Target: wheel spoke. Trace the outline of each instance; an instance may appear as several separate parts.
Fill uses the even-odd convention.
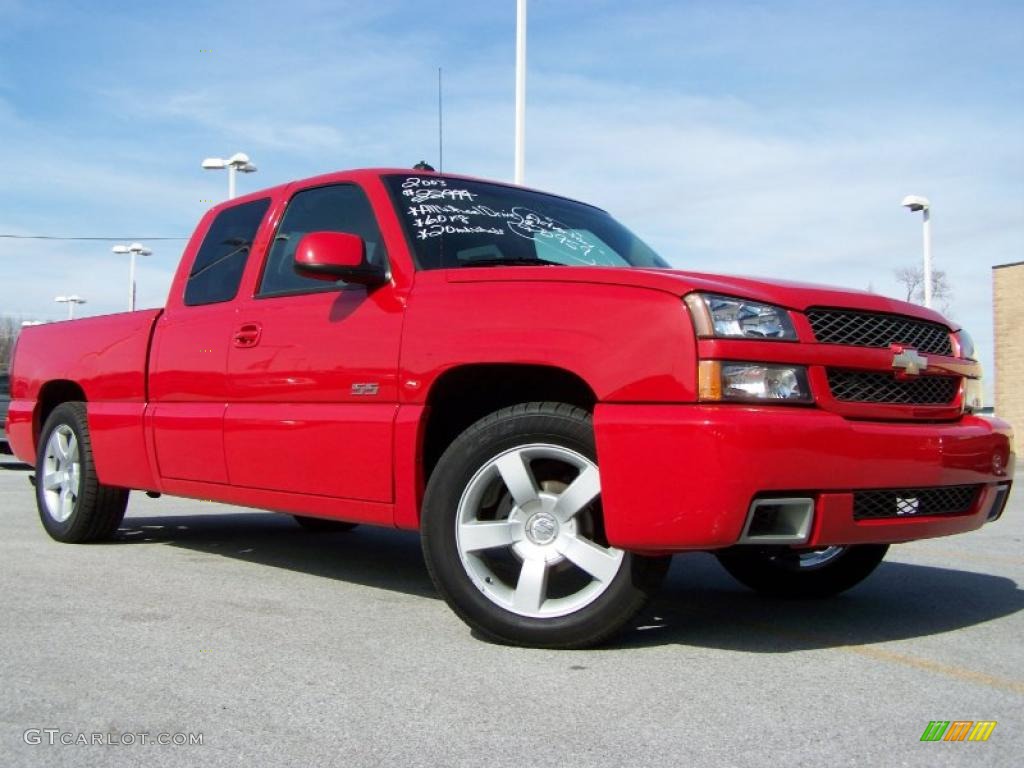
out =
[[[51,472],[43,476],[43,487],[47,490],[54,490],[60,487],[62,478],[62,474],[57,472]]]
[[[542,559],[526,559],[523,563],[515,590],[513,600],[516,610],[531,612],[538,612],[543,601],[546,591],[548,568],[546,561]]]
[[[67,520],[71,515],[73,511],[73,501],[71,489],[67,487],[62,487],[60,494],[60,504],[61,520]]]
[[[538,499],[538,491],[530,470],[521,451],[516,451],[498,458],[495,463],[502,479],[515,501],[516,505],[521,508],[529,503]]]
[[[516,541],[521,530],[521,526],[511,522],[504,521],[494,521],[466,523],[459,526],[459,546],[465,552],[469,552],[509,546]]]
[[[68,438],[68,453],[67,457],[68,461],[76,463],[78,460],[79,453],[77,440],[73,433]]]
[[[577,477],[560,495],[554,508],[553,512],[557,519],[562,523],[566,522],[577,514],[600,494],[600,477],[598,469],[592,465],[584,468]]]
[[[557,551],[584,571],[599,581],[606,583],[613,579],[618,572],[621,563],[622,553],[606,549],[588,540],[573,536],[566,536],[559,540],[556,546]]]
[[[59,429],[55,432],[56,444],[56,451],[58,458],[62,461],[67,461],[69,458],[69,453],[68,440],[66,435]]]

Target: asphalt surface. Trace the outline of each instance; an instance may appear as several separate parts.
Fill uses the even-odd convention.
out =
[[[740,588],[707,554],[677,556],[661,596],[619,644],[590,652],[550,652],[502,647],[479,640],[437,599],[413,534],[364,527],[345,534],[306,534],[287,517],[192,501],[134,495],[117,543],[74,547],[50,541],[39,525],[26,469],[5,465],[0,472],[0,766],[164,765],[236,766],[672,766],[705,765],[1019,766],[1024,749],[1024,595],[1017,583],[1024,575],[1024,485],[1001,520],[974,534],[895,547],[873,577],[841,598],[811,603],[762,599]],[[997,720],[988,743],[919,741],[930,720]],[[142,732],[149,743],[160,734],[202,734],[203,745],[142,745]],[[83,745],[94,733],[109,743]]]

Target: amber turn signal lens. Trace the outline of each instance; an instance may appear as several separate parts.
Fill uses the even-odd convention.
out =
[[[698,392],[700,400],[709,401],[722,401],[721,374],[721,362],[704,360],[699,362],[698,371]]]

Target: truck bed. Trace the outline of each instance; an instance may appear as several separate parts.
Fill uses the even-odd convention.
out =
[[[119,413],[127,429],[137,429],[141,440],[143,415],[147,393],[146,373],[149,347],[155,323],[164,310],[154,309],[25,327],[19,337],[11,371],[11,399],[8,420],[8,438],[14,453],[23,461],[34,464],[36,455],[35,436],[38,424],[44,416],[49,392],[61,386],[76,386],[89,404],[91,420],[104,414]]]

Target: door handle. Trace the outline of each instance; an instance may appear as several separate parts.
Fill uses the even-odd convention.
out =
[[[247,348],[256,346],[259,342],[261,337],[261,326],[257,323],[247,323],[243,325],[234,333],[232,341],[234,346],[240,348]]]

